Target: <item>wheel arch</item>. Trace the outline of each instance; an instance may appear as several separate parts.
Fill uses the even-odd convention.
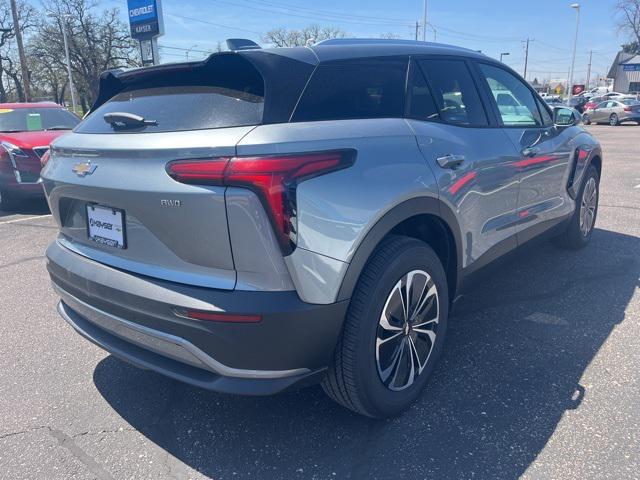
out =
[[[462,245],[460,229],[454,213],[448,206],[438,199],[430,197],[420,197],[411,199],[400,203],[384,214],[371,228],[358,246],[350,262],[338,293],[337,301],[345,300],[351,298],[361,274],[371,256],[381,242],[390,234],[398,234],[413,237],[425,241],[436,251],[442,262],[446,272],[449,285],[449,297],[452,302],[456,293],[459,289],[461,280],[460,269],[462,262]]]

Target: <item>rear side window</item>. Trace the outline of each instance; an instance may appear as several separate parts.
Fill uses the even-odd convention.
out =
[[[118,94],[89,115],[77,129],[77,133],[118,133],[102,117],[107,113],[124,112],[138,115],[157,122],[157,126],[147,126],[141,129],[126,129],[127,133],[142,131],[148,133],[205,129],[261,124],[264,104],[264,96],[233,89],[210,86],[166,86],[127,91]]]
[[[442,121],[459,125],[484,126],[488,125],[488,120],[472,77],[465,62],[461,60],[446,60],[432,59],[420,61],[420,65],[428,80],[432,90],[434,99],[439,110]]]
[[[410,117],[422,120],[438,120],[440,117],[431,93],[423,74],[417,64],[413,64],[411,68],[411,79],[409,91],[409,113]]]
[[[403,117],[404,93],[408,60],[400,58],[373,58],[371,59],[330,62],[321,65],[316,69],[303,94],[292,118],[293,122],[391,117]]]

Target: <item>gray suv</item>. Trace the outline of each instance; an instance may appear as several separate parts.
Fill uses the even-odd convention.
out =
[[[202,388],[238,394],[265,395],[318,382],[335,401],[366,416],[383,417],[399,413],[420,395],[441,351],[452,301],[485,265],[537,238],[556,237],[565,247],[580,248],[589,241],[596,217],[602,156],[598,142],[580,127],[570,109],[551,110],[523,79],[499,62],[470,50],[437,44],[392,40],[330,40],[307,48],[241,49],[212,55],[204,61],[104,73],[100,80],[100,92],[91,113],[74,131],[55,142],[42,176],[48,202],[61,231],[46,253],[53,286],[60,296],[59,313],[79,334],[126,361]]]

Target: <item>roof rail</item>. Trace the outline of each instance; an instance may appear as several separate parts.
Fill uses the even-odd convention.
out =
[[[335,38],[325,40],[315,43],[315,45],[377,45],[381,44],[402,45],[439,45],[433,43],[413,40],[399,39],[369,38]]]
[[[226,44],[229,50],[235,51],[240,50],[259,49],[261,48],[258,44],[251,40],[247,39],[227,39]]]

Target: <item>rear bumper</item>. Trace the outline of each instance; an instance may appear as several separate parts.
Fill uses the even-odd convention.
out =
[[[313,383],[319,379],[329,362],[341,328],[348,301],[327,305],[313,305],[302,302],[295,292],[258,292],[224,291],[172,283],[124,272],[98,263],[70,251],[56,242],[47,249],[48,268],[55,290],[61,295],[58,312],[81,335],[115,355],[133,364],[197,386],[221,392],[260,395],[272,394],[299,384]],[[252,324],[235,324],[191,320],[178,317],[174,312],[175,307],[224,311],[241,314],[261,314],[262,321]]]

